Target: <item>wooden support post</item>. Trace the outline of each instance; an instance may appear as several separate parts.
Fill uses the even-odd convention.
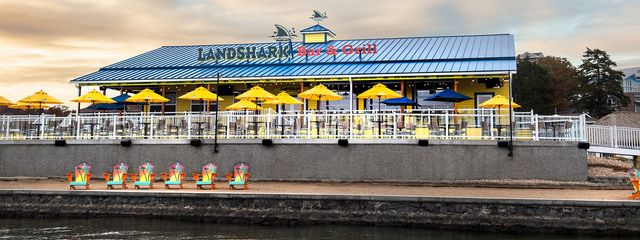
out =
[[[165,97],[166,97],[166,85],[163,85],[162,88],[162,96]],[[161,111],[164,115],[165,111],[166,102],[163,102],[162,104]]]

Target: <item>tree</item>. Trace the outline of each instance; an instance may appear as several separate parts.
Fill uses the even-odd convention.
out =
[[[622,107],[627,106],[630,100],[623,92],[622,84],[621,83],[624,76],[622,72],[611,69],[618,65],[611,60],[609,55],[604,51],[597,49],[593,49],[587,48],[587,50],[583,55],[582,63],[579,67],[579,83],[576,94],[574,96],[575,102],[580,109],[588,113],[593,117],[598,118],[602,117]]]
[[[553,114],[554,112],[553,100],[554,94],[550,83],[551,79],[549,72],[535,62],[528,59],[518,60],[517,69],[517,74],[513,82],[513,89],[514,101],[522,106],[522,110],[526,111],[531,110],[540,114]]]
[[[548,56],[537,59],[536,63],[548,72],[550,79],[549,83],[553,94],[552,105],[556,113],[565,113],[572,112],[573,103],[572,103],[571,99],[578,86],[578,70],[565,58],[551,56]]]
[[[63,105],[57,105],[49,108],[44,112],[47,114],[51,114],[57,116],[66,116],[70,114],[71,112],[67,106]]]

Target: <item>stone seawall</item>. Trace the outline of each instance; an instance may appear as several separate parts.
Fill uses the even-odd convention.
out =
[[[565,181],[587,181],[586,149],[578,149],[576,142],[514,142],[514,157],[507,156],[507,149],[498,147],[496,141],[471,141],[429,140],[429,146],[418,146],[417,140],[392,139],[350,140],[348,146],[339,146],[336,139],[299,140],[273,139],[273,146],[263,146],[260,140],[220,140],[219,152],[215,154],[212,140],[204,140],[202,147],[191,146],[188,140],[148,140],[134,140],[130,147],[122,147],[119,140],[69,140],[66,146],[55,146],[53,141],[34,140],[30,141],[0,141],[0,177],[36,177],[63,176],[81,162],[88,162],[97,176],[109,170],[117,163],[121,161],[129,165],[131,172],[144,161],[151,161],[159,172],[167,171],[171,162],[180,162],[184,164],[188,173],[199,171],[205,163],[214,162],[222,173],[231,171],[232,165],[237,162],[248,162],[253,180],[286,181],[335,181],[426,182],[442,180],[519,179],[541,179]]]
[[[494,199],[387,196],[337,195],[253,194],[137,192],[91,191],[0,190],[0,217],[112,217],[116,216],[166,218],[222,223],[271,224],[344,224],[402,226],[493,231],[508,231],[604,233],[640,233],[640,203],[627,201],[532,200],[514,199]]]

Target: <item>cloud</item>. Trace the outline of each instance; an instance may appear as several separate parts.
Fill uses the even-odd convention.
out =
[[[607,1],[548,0],[528,1],[498,0],[476,1],[414,0],[381,2],[332,0],[323,1],[303,0],[260,1],[240,0],[228,1],[216,0],[202,1],[190,0],[170,1],[142,0],[132,1],[120,0],[102,1],[94,0],[20,1],[0,0],[0,70],[0,95],[16,100],[41,88],[48,90],[55,96],[67,100],[76,95],[76,89],[67,81],[96,70],[101,67],[165,45],[208,44],[271,41],[268,37],[276,23],[299,30],[315,23],[309,19],[312,9],[326,11],[329,17],[323,24],[337,33],[339,39],[460,34],[511,33],[516,37],[517,52],[530,51],[565,57],[579,65],[581,55],[587,46],[606,50],[621,67],[640,66],[640,25],[636,21],[637,9],[635,2],[619,0]]]

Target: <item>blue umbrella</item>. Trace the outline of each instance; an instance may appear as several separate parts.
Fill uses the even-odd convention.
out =
[[[419,104],[415,103],[415,102],[408,98],[403,96],[404,97],[398,98],[388,99],[381,102],[384,104],[391,106],[419,106]]]
[[[137,103],[131,103],[125,102],[125,100],[132,96],[125,94],[123,94],[112,98],[116,103],[108,104],[93,104],[86,108],[84,109],[95,110],[125,110],[127,105],[132,105],[130,104],[137,105],[141,105]]]
[[[431,101],[452,102],[460,102],[472,99],[472,98],[449,89],[447,89],[443,91],[433,95],[431,97],[424,99],[427,101]]]

